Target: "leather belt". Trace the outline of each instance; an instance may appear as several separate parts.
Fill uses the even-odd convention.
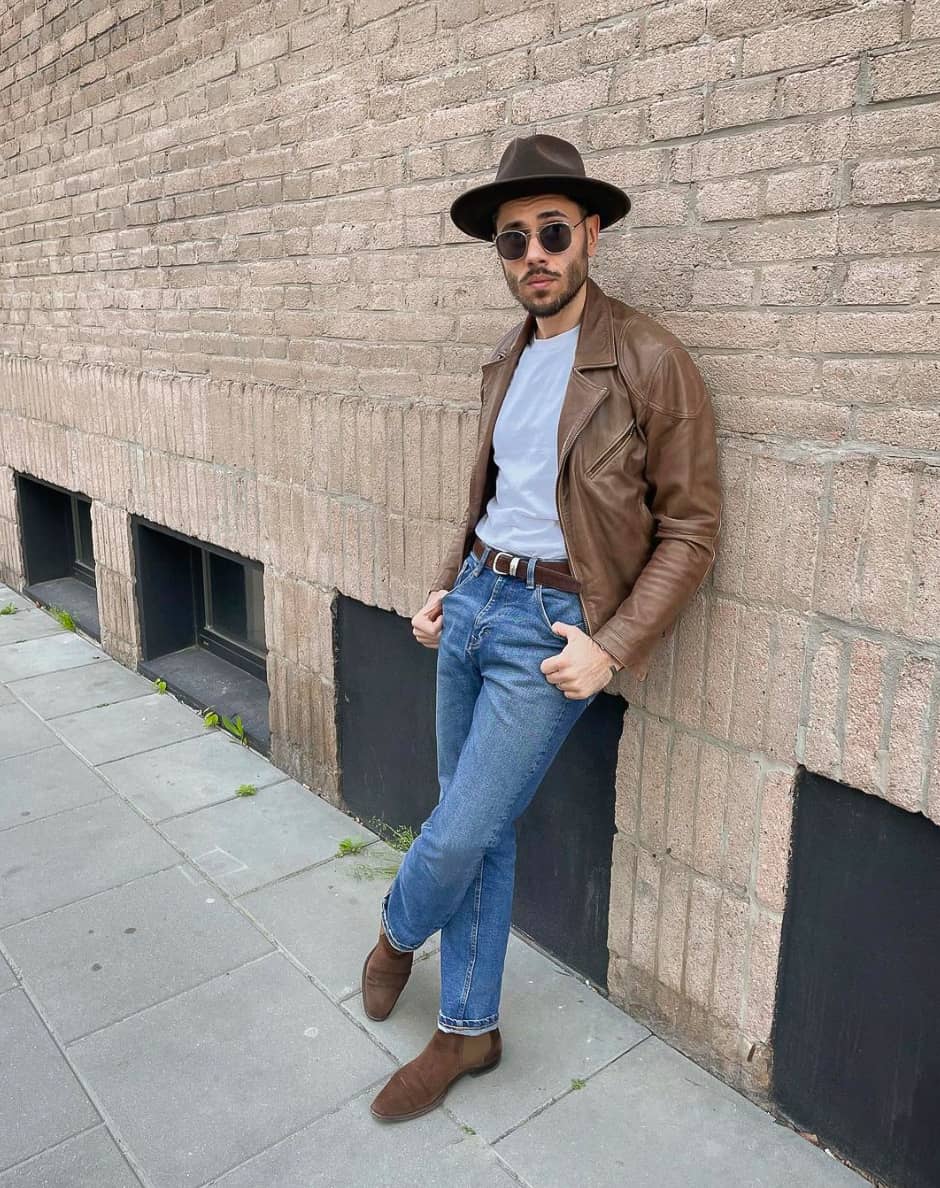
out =
[[[581,582],[571,574],[568,560],[536,560],[533,573],[535,583],[575,593],[580,592]],[[484,564],[500,576],[510,576],[526,581],[529,557],[516,555],[492,548]],[[478,560],[487,546],[479,537],[475,536],[471,551]]]

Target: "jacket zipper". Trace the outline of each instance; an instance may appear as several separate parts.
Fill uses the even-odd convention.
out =
[[[556,506],[559,514],[559,521],[566,550],[569,566],[576,579],[580,581],[573,559],[565,531],[565,525],[558,494],[561,472],[560,467],[556,476],[555,495]],[[580,590],[578,596],[581,607],[588,629],[588,634],[593,636],[593,629]]]
[[[594,474],[632,435],[636,427],[636,421],[634,421],[614,442],[610,444],[600,456],[592,463],[585,473],[590,476]]]

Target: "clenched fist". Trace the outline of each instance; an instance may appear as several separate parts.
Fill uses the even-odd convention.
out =
[[[427,601],[411,620],[414,635],[417,641],[424,646],[436,649],[439,645],[439,640],[443,625],[442,596],[450,591],[446,589],[430,591]]]

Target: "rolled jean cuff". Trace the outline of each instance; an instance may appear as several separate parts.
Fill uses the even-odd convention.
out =
[[[438,1021],[439,1030],[449,1033],[468,1035],[479,1035],[495,1029],[498,1025],[498,1016],[493,1016],[480,1020],[458,1020],[439,1014]]]
[[[382,929],[391,946],[400,952],[413,952],[420,948],[424,941],[412,946],[408,946],[401,943],[397,940],[393,931],[389,927],[387,911],[387,895],[382,903],[381,914]]]

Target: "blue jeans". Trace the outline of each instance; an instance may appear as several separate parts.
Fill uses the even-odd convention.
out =
[[[437,657],[436,712],[439,800],[406,855],[382,905],[382,926],[392,946],[403,951],[418,949],[434,932],[441,930],[441,996],[438,1026],[448,1032],[479,1034],[497,1027],[503,968],[510,930],[516,851],[515,822],[530,802],[573,725],[597,694],[585,699],[568,698],[539,671],[541,662],[561,651],[566,641],[549,626],[559,620],[585,628],[578,595],[534,582],[534,558],[518,577],[497,574],[469,552],[450,591],[443,596],[443,623]]]

